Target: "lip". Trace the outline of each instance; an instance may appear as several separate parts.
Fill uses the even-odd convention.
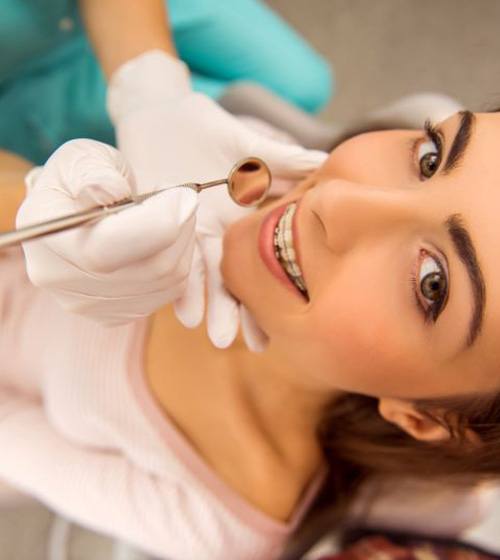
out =
[[[258,247],[260,256],[266,267],[284,286],[304,300],[304,297],[282,268],[275,255],[274,248],[274,232],[277,225],[287,206],[293,202],[297,203],[297,206],[293,221],[292,227],[294,239],[294,246],[297,252],[297,234],[296,217],[298,210],[298,201],[289,201],[289,202],[274,209],[267,214],[262,221],[258,237]],[[297,255],[297,262],[300,267],[300,262]]]

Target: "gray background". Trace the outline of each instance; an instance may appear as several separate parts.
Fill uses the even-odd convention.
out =
[[[332,63],[336,73],[337,93],[322,116],[328,120],[344,121],[403,95],[423,91],[436,91],[455,96],[472,110],[483,110],[500,104],[500,1],[496,0],[268,0],[268,4],[289,21],[320,52]]]
[[[336,95],[320,117],[329,121],[344,122],[403,95],[423,91],[436,91],[453,95],[474,111],[500,105],[500,76],[498,70],[500,54],[500,1],[494,0],[268,0],[270,4],[292,24],[334,65],[336,77]],[[3,510],[0,516],[0,560],[44,560],[47,537],[53,518],[50,512],[34,502],[26,502]],[[107,560],[111,558],[112,542],[88,531],[73,528],[70,537],[70,558],[82,560]],[[499,544],[498,529],[500,522],[493,517],[476,534],[490,544]]]

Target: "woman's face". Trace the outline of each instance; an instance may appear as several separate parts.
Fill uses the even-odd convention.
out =
[[[377,396],[426,399],[500,388],[500,115],[462,113],[438,124],[435,131],[386,131],[361,134],[339,145],[320,169],[283,198],[236,223],[226,232],[223,271],[227,288],[248,307],[270,339],[270,350],[282,366],[308,378],[319,386]],[[272,272],[274,226],[283,206],[297,200],[297,208],[293,220],[293,244],[309,298]]]

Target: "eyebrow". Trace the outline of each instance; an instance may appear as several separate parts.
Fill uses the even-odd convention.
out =
[[[447,174],[454,169],[459,166],[463,159],[472,133],[472,127],[475,121],[475,117],[473,113],[469,111],[459,111],[460,119],[460,124],[449,151],[442,173]]]
[[[485,312],[486,294],[486,289],[483,275],[471,236],[464,224],[463,215],[455,214],[448,217],[444,224],[446,228],[457,256],[465,266],[472,287],[474,306],[464,349],[469,348],[474,343],[481,331]],[[451,145],[442,173],[447,174],[457,168],[463,160],[471,137],[475,116],[471,111],[461,111],[459,127]]]
[[[474,307],[472,316],[464,349],[468,348],[473,344],[480,332],[482,327],[485,310],[486,296],[486,291],[484,279],[474,246],[470,235],[463,223],[463,217],[459,214],[455,214],[448,217],[444,223],[458,257],[462,261],[466,268],[472,287],[474,303]]]

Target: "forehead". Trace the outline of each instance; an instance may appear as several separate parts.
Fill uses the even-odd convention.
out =
[[[481,377],[484,389],[500,386],[500,175],[500,114],[478,113],[475,117],[470,140],[461,163],[446,176],[436,177],[433,187],[437,198],[441,200],[440,206],[447,215],[460,214],[466,227],[469,231],[483,275],[486,289],[486,304],[482,330],[476,342],[472,348],[458,355],[456,359],[466,370],[474,370],[474,378]],[[468,323],[472,313],[472,299],[469,280],[462,283],[462,291],[457,296],[463,300],[461,309]],[[447,147],[449,151],[458,127],[459,118],[454,116],[441,124],[445,134]],[[465,267],[456,265],[460,275],[465,278]]]

